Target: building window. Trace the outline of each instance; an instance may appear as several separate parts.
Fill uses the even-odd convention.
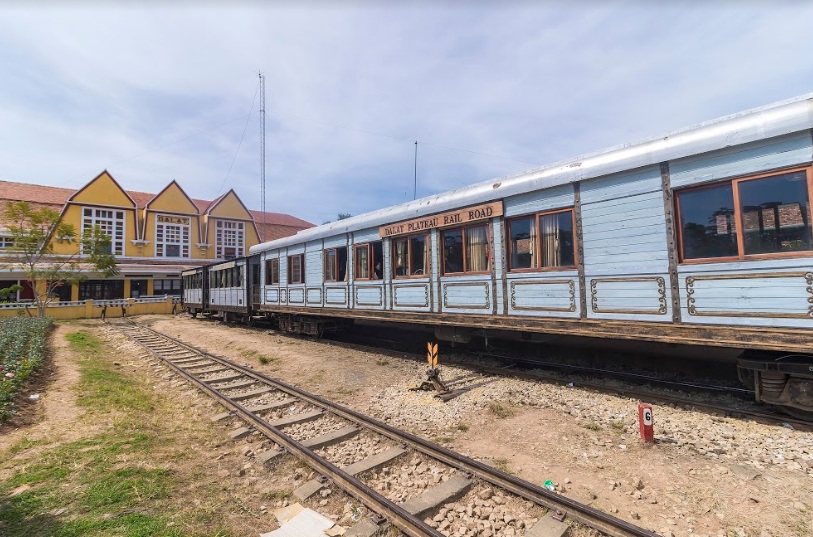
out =
[[[244,223],[232,221],[216,220],[216,239],[215,241],[217,258],[229,259],[243,256],[244,248]]]
[[[0,236],[0,249],[10,248],[14,246],[14,241],[12,237],[8,236]]]
[[[156,215],[156,229],[155,252],[157,257],[175,257],[188,258],[190,249],[190,218],[167,215]]]
[[[509,264],[510,270],[534,270],[566,267],[571,268],[575,267],[575,243],[573,229],[574,214],[572,209],[561,210],[524,216],[508,220],[508,234]]]
[[[811,230],[811,169],[807,168],[775,174],[748,177],[676,193],[676,199],[680,238],[680,257],[682,261],[707,260],[739,260],[794,254],[813,251],[813,234]]]
[[[484,273],[490,271],[490,259],[488,233],[488,225],[479,225],[449,230],[442,232],[442,238],[444,258],[443,262],[444,274],[465,273]]]
[[[347,247],[326,249],[324,253],[324,280],[327,282],[341,282],[346,281],[347,271]]]
[[[280,283],[279,264],[279,259],[271,259],[266,261],[266,285],[274,285]]]
[[[422,276],[428,274],[428,236],[424,235],[395,239],[392,241],[393,251],[393,276],[397,278],[413,276]]]
[[[304,283],[304,254],[300,254],[294,255],[288,257],[288,272],[289,276],[288,281],[289,284],[300,284]]]
[[[125,222],[124,211],[108,209],[90,208],[86,206],[83,210],[82,227],[83,233],[88,232],[96,226],[98,226],[102,232],[110,237],[111,241],[110,253],[120,256],[124,254]]]
[[[354,280],[364,280],[381,279],[383,275],[383,250],[381,241],[355,246],[354,251]]]
[[[79,283],[79,291],[78,300],[99,300],[124,299],[124,284],[123,280],[87,280]]]
[[[181,295],[181,279],[154,279],[154,295]]]

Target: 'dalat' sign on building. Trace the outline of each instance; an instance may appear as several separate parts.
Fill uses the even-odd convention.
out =
[[[503,214],[502,202],[495,202],[434,215],[427,217],[400,222],[380,227],[379,232],[380,237],[389,237],[425,231],[435,228],[440,228],[463,224],[470,222],[489,219]]]

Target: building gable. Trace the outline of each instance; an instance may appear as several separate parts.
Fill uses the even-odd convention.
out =
[[[214,201],[206,211],[210,217],[219,218],[243,220],[252,220],[252,215],[232,189],[228,193]]]
[[[103,206],[108,206],[132,208],[136,207],[136,203],[106,170],[105,170],[68,199],[69,203]]]
[[[147,203],[146,208],[152,211],[161,212],[191,214],[195,215],[199,214],[198,207],[178,184],[174,179],[169,185]]]

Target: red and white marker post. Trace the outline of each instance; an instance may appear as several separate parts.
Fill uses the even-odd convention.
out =
[[[641,403],[638,408],[639,414],[639,419],[640,435],[643,441],[649,443],[654,443],[653,413],[651,405]]]

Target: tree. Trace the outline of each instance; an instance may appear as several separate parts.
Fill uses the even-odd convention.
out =
[[[338,213],[337,218],[337,220],[341,220],[349,218],[353,215],[349,213]],[[326,224],[333,222],[330,220],[323,222],[323,225]]]
[[[44,318],[47,305],[52,301],[56,289],[62,285],[77,283],[85,279],[88,270],[109,278],[119,273],[111,250],[111,238],[97,226],[84,230],[78,242],[81,247],[76,252],[67,254],[56,254],[55,244],[72,244],[77,242],[77,233],[73,225],[61,221],[59,212],[48,208],[35,209],[27,202],[6,201],[5,206],[5,220],[10,223],[6,226],[14,246],[4,249],[12,255],[2,264],[21,273],[24,279],[29,281],[34,292],[35,302],[39,316]]]

